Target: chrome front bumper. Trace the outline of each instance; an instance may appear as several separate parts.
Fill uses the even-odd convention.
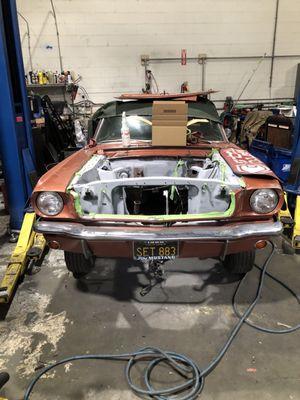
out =
[[[170,227],[163,227],[147,228],[139,226],[137,227],[87,226],[80,223],[73,222],[37,221],[34,227],[35,232],[41,233],[45,235],[53,235],[82,240],[97,240],[128,241],[143,240],[147,241],[158,240],[168,241],[169,240],[189,241],[196,240],[233,240],[254,237],[267,237],[281,234],[282,228],[282,224],[278,221],[273,222],[231,223],[221,226],[207,226],[202,225],[198,226]]]

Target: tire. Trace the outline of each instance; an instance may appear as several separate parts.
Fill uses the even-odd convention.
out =
[[[230,272],[236,274],[245,274],[251,270],[252,270],[253,266],[254,266],[255,254],[255,250],[250,250],[250,251],[233,254],[230,254],[225,257],[224,264],[225,268]]]
[[[92,260],[87,260],[83,254],[69,252],[65,250],[64,255],[65,253],[65,259],[66,265],[68,270],[72,272],[75,279],[79,279],[85,276],[93,269],[94,265],[94,261]]]

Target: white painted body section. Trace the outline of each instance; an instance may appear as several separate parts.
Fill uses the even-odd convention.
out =
[[[231,205],[231,195],[233,191],[241,188],[242,180],[234,174],[231,169],[218,152],[213,152],[210,158],[186,158],[164,157],[120,159],[109,159],[101,155],[96,155],[76,174],[68,189],[78,197],[83,216],[98,214],[141,215],[196,214],[219,212],[225,212]]]

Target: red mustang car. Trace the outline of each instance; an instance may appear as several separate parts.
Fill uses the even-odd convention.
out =
[[[177,257],[220,258],[228,269],[236,273],[244,273],[250,270],[254,264],[255,249],[264,247],[266,238],[280,234],[282,228],[277,215],[283,203],[283,192],[279,181],[269,168],[253,156],[228,141],[214,104],[204,96],[184,95],[187,106],[186,143],[183,147],[152,145],[152,102],[162,100],[177,101],[180,95],[145,96],[141,95],[107,103],[98,110],[93,117],[94,136],[89,145],[58,164],[41,177],[32,195],[32,203],[38,218],[34,231],[44,234],[51,248],[64,250],[67,268],[72,271],[75,278],[80,278],[90,271],[97,257],[121,257],[132,258],[145,262],[163,262]],[[124,121],[130,136],[130,143],[123,146]]]

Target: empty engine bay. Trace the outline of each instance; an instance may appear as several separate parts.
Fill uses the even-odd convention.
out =
[[[81,216],[96,216],[98,214],[139,215],[167,215],[200,214],[214,212],[224,212],[229,208],[231,200],[231,194],[234,189],[241,187],[241,181],[233,172],[217,151],[212,153],[211,157],[205,158],[185,157],[187,158],[165,157],[108,159],[105,155],[94,155],[76,175],[69,186],[69,190],[77,200]]]

